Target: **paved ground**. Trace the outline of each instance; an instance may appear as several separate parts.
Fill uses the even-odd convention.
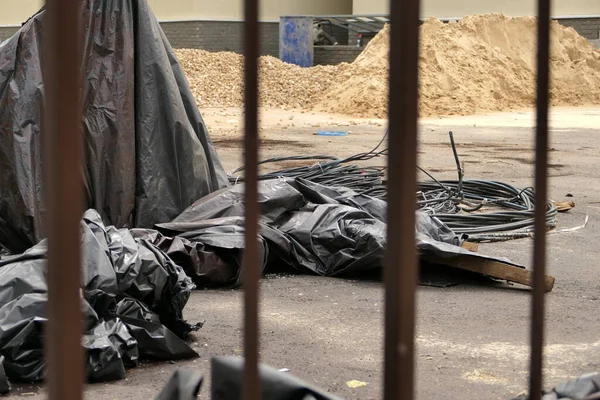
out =
[[[265,362],[277,368],[289,368],[292,373],[347,399],[376,399],[381,397],[382,327],[382,289],[380,283],[309,277],[270,277],[262,282],[262,357]],[[571,213],[561,215],[559,229],[581,225],[587,213],[590,218],[587,228],[571,233],[551,235],[549,241],[549,269],[557,279],[555,290],[548,295],[546,369],[547,385],[584,373],[600,370],[600,338],[598,334],[600,294],[600,278],[596,247],[600,239],[599,153],[600,147],[600,109],[562,110],[555,111],[553,122],[551,162],[551,197],[562,201],[569,192],[578,206]],[[447,289],[420,287],[418,291],[418,399],[508,399],[524,390],[527,384],[530,293],[522,288],[476,284],[467,284]],[[455,132],[468,178],[498,179],[522,186],[531,185],[533,177],[531,113],[508,113],[498,115],[424,120],[421,131],[420,164],[442,178],[454,178],[454,163],[447,139],[448,129]],[[88,399],[149,399],[156,395],[174,369],[179,367],[196,368],[210,375],[210,358],[219,355],[241,355],[241,293],[236,291],[196,291],[185,311],[188,320],[207,320],[194,343],[200,355],[199,359],[184,363],[145,365],[129,372],[127,380],[110,384],[93,385],[88,388]],[[341,117],[271,111],[263,117],[264,157],[291,154],[317,154],[348,155],[370,149],[379,141],[384,130],[382,121],[352,121]],[[239,165],[241,142],[237,133],[240,118],[238,110],[206,110],[204,114],[226,168],[230,170]],[[509,257],[524,264],[530,264],[531,239],[482,246],[480,251]],[[332,128],[350,130],[353,134],[344,138],[325,138],[312,136],[318,126],[325,128],[331,123],[343,125]],[[18,387],[11,398],[43,398],[43,392],[35,386]],[[350,379],[368,382],[367,386],[355,389],[345,386]],[[202,398],[209,399],[206,386]]]

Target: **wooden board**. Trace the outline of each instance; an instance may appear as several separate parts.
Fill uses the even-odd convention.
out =
[[[479,244],[465,241],[462,245],[463,248],[473,252],[477,252],[479,247]]]
[[[476,257],[466,256],[458,256],[453,258],[445,259],[428,256],[422,256],[426,260],[435,263],[465,270],[489,276],[494,278],[524,285],[529,287],[533,287],[533,273],[532,271],[496,261]],[[545,292],[550,292],[553,288],[555,281],[554,277],[546,275],[545,280]]]

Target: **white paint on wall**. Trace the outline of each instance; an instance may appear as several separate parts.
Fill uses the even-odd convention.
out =
[[[0,26],[15,25],[20,25],[40,9],[45,2],[42,0],[0,0]]]
[[[153,11],[161,21],[184,20],[203,20],[207,19],[228,20],[243,20],[243,0],[148,0]],[[279,16],[286,15],[352,14],[352,0],[261,0],[260,20],[279,20]],[[40,9],[44,2],[43,0],[0,0],[0,26],[19,25]]]
[[[446,18],[461,17],[472,14],[501,13],[512,16],[536,15],[535,0],[421,0],[421,17],[431,17]],[[556,16],[583,15],[600,15],[600,0],[553,0],[553,6],[552,15]],[[353,0],[353,14],[384,14],[388,13],[389,0]]]
[[[152,10],[160,20],[177,20],[200,19],[231,19],[236,20],[243,19],[243,14],[242,1],[221,0],[148,0]]]
[[[159,20],[182,20],[205,19],[243,20],[243,0],[149,0],[152,8]],[[260,11],[260,20],[275,21],[279,20],[280,16],[289,15],[352,14],[352,0],[261,0]]]

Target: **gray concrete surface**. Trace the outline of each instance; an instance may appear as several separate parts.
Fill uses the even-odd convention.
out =
[[[377,399],[381,397],[383,292],[380,283],[302,276],[298,277],[268,277],[262,281],[262,360],[276,368],[289,368],[292,373],[324,389],[348,399]],[[600,109],[559,111],[554,119],[551,140],[551,198],[562,201],[570,193],[578,206],[571,212],[560,216],[559,229],[581,225],[587,213],[590,219],[586,230],[549,236],[549,272],[557,278],[555,290],[548,295],[547,334],[545,369],[547,386],[580,374],[600,370],[599,304],[600,270],[598,258],[600,202],[599,189]],[[418,291],[417,381],[418,399],[508,399],[526,389],[528,373],[528,348],[530,292],[520,287],[472,283],[445,289],[420,287]],[[425,119],[421,131],[420,164],[442,178],[454,178],[454,163],[447,137],[447,130],[454,130],[468,178],[496,179],[524,186],[532,185],[533,174],[531,121],[529,113],[509,113],[485,117]],[[178,367],[197,368],[210,376],[210,358],[219,355],[242,355],[241,291],[201,291],[194,292],[185,313],[190,321],[206,320],[205,326],[196,336],[194,344],[200,355],[199,359],[182,363],[146,364],[129,372],[126,381],[88,386],[87,399],[150,399],[158,393],[172,371]],[[263,157],[287,154],[351,154],[369,149],[378,142],[384,129],[377,121],[353,122],[333,128],[351,130],[353,134],[344,138],[325,138],[313,136],[313,119],[321,118],[321,128],[341,119],[308,114],[291,114],[294,119],[265,115]],[[224,116],[206,111],[205,115],[225,166],[229,171],[239,164],[241,142],[236,131],[224,129],[217,120]],[[509,257],[516,261],[530,265],[532,240],[526,239],[497,244],[484,244],[479,251]],[[28,385],[18,387],[10,398],[43,398],[43,389]],[[366,387],[351,389],[345,383],[351,380],[368,382]],[[202,399],[208,399],[208,386],[204,387]]]

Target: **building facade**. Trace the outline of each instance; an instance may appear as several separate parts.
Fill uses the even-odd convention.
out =
[[[148,0],[172,45],[181,48],[199,48],[211,51],[228,51],[241,52],[243,40],[243,0]],[[278,57],[279,33],[278,23],[280,16],[301,15],[379,15],[388,13],[389,0],[262,0],[260,16],[261,22],[261,52]],[[461,18],[466,15],[498,12],[512,16],[535,15],[535,1],[529,0],[422,0],[422,18],[435,17],[443,19]],[[574,27],[581,35],[600,43],[600,0],[554,0],[553,14],[562,24]],[[9,37],[17,31],[21,24],[43,5],[44,0],[0,0],[0,41]],[[321,59],[318,63],[333,63],[342,60],[351,61],[359,51],[354,45],[344,48],[324,49],[315,57]],[[352,45],[357,41],[346,32],[340,43],[347,42]],[[333,32],[338,39],[344,32]]]
[[[212,51],[242,51],[243,23],[243,0],[148,0],[172,45],[181,48],[200,48]],[[281,15],[307,15],[352,14],[352,0],[262,0],[260,13],[261,27],[261,50],[263,54],[278,55],[279,30],[278,24]],[[0,0],[0,40],[5,40],[17,31],[23,22],[42,7],[44,0]]]
[[[473,14],[501,13],[511,16],[531,16],[536,14],[536,2],[532,0],[525,1],[520,0],[421,0],[421,14],[423,18],[432,17],[454,19]],[[583,36],[591,40],[600,40],[600,0],[553,0],[552,7],[552,16],[564,25],[573,27]],[[353,0],[353,14],[387,14],[389,9],[389,0]]]

